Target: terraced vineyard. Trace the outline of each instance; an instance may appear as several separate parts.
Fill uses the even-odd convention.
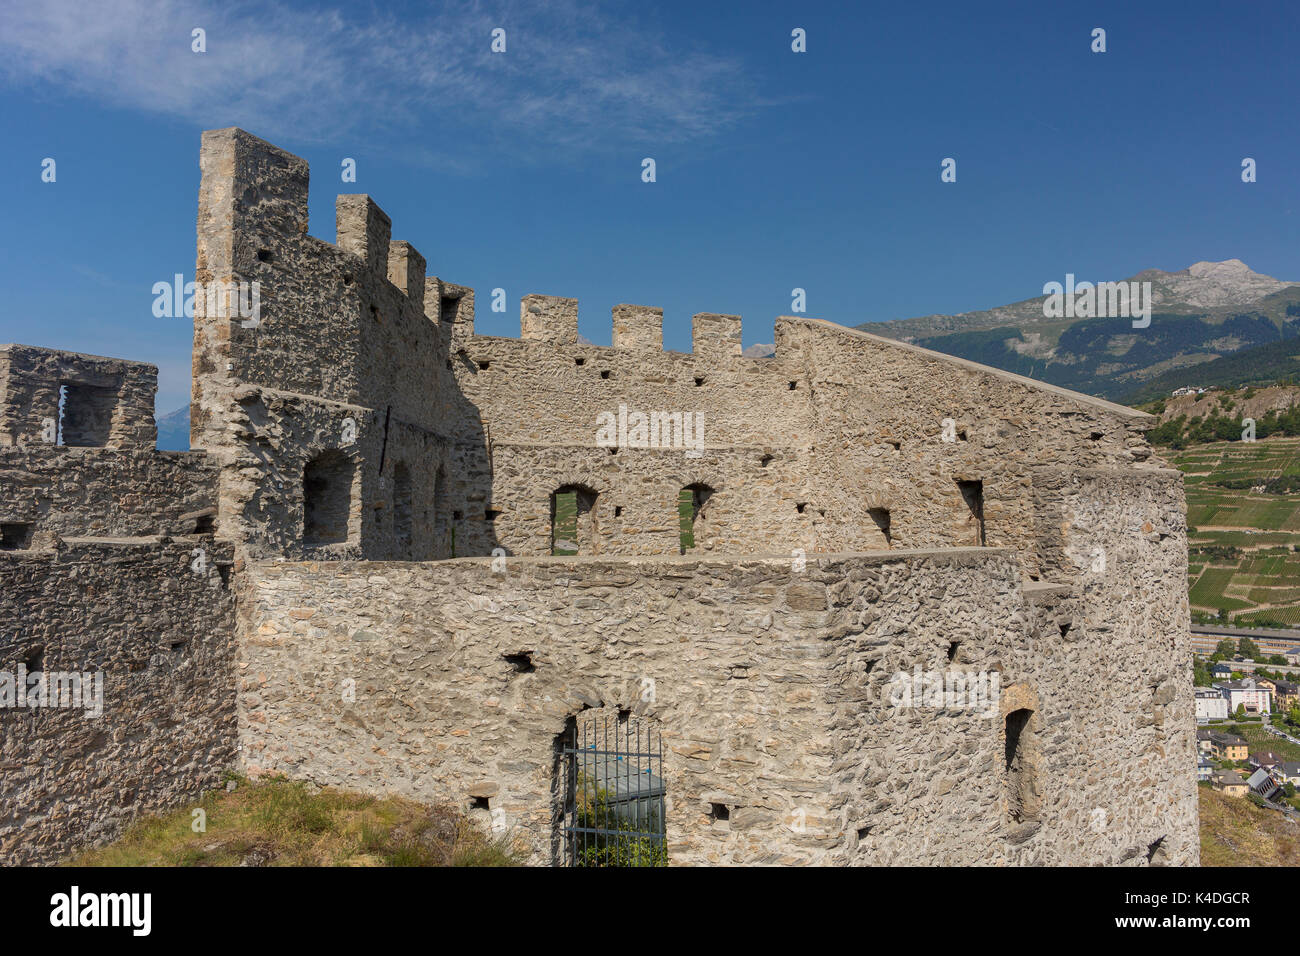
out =
[[[1265,494],[1261,487],[1270,479],[1300,476],[1300,438],[1270,438],[1251,443],[1237,441],[1197,445],[1180,452],[1165,451],[1167,458],[1184,472],[1188,505],[1190,597],[1193,611],[1215,618],[1225,612],[1234,626],[1300,626],[1300,494]]]

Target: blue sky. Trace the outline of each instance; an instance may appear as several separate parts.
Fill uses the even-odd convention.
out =
[[[411,240],[429,260],[429,273],[477,288],[480,332],[518,336],[518,298],[532,292],[579,297],[582,334],[608,344],[611,306],[622,301],[664,307],[666,347],[689,350],[690,315],[703,311],[743,314],[746,344],[771,341],[773,317],[791,312],[791,289],[806,289],[808,315],[846,323],[975,310],[1030,297],[1068,272],[1093,281],[1235,257],[1274,277],[1300,280],[1299,6],[1293,3],[578,3],[224,3],[106,0],[97,4],[6,1],[0,8],[0,275],[8,292],[0,311],[0,339],[150,361],[160,365],[160,412],[188,402],[190,324],[152,315],[152,284],[194,271],[199,131],[237,124],[312,163],[311,233],[332,242],[335,194],[368,191],[394,220],[394,238]],[[492,288],[505,288],[511,310],[495,315],[486,305]],[[339,181],[342,158],[357,159],[357,184]],[[1241,183],[1241,158],[1257,160],[1258,182]],[[943,158],[957,159],[957,182],[940,182]],[[489,52],[493,28],[506,29],[506,53]],[[656,159],[657,183],[641,182],[642,158]],[[207,30],[207,53],[190,51],[193,28]],[[791,29],[806,30],[807,53],[791,52]],[[1091,53],[1093,27],[1106,29],[1107,52]],[[43,158],[57,160],[57,182],[41,182]]]

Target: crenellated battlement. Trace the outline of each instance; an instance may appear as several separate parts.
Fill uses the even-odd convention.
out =
[[[578,299],[533,294],[522,297],[520,308],[521,339],[544,342],[555,345],[572,345],[578,342]]]
[[[235,317],[196,315],[203,347],[220,346],[211,364],[232,363],[230,371],[240,373],[240,345],[275,339],[302,320],[301,296],[276,295],[282,269],[307,266],[333,274],[343,295],[358,294],[362,306],[382,315],[390,301],[399,295],[437,330],[404,342],[403,358],[442,364],[449,355],[468,349],[474,338],[474,290],[430,274],[427,260],[411,242],[393,239],[393,218],[368,194],[339,194],[335,207],[335,240],[332,244],[307,236],[309,167],[305,161],[240,129],[223,129],[203,134],[203,184],[200,191],[198,275],[199,281],[259,282],[263,292],[262,321],[257,333],[246,332]],[[520,341],[563,347],[578,345],[578,299],[529,293],[520,299]],[[663,309],[622,303],[612,310],[612,348],[649,352],[663,351]],[[692,349],[699,360],[725,362],[741,354],[741,318],[732,314],[700,313],[692,318]]]
[[[663,320],[663,310],[659,308],[626,304],[615,305],[612,311],[612,346],[616,348],[650,350],[662,350],[663,344],[662,330]]]
[[[741,316],[710,313],[700,313],[692,317],[692,340],[694,353],[706,359],[723,360],[740,356],[742,351]]]
[[[575,298],[535,294],[522,296],[520,307],[521,340],[560,346],[578,345],[579,301]],[[620,303],[611,310],[612,329],[611,348],[655,352],[663,352],[663,309],[655,307]],[[741,316],[699,312],[692,319],[692,351],[700,359],[724,361],[741,355]]]

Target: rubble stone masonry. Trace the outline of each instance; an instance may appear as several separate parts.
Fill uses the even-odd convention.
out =
[[[137,813],[184,802],[233,768],[453,803],[507,824],[538,864],[556,862],[557,739],[582,714],[641,721],[663,735],[669,862],[837,864],[1196,864],[1198,856],[1183,480],[1151,455],[1145,413],[815,319],[779,317],[774,357],[742,357],[740,316],[695,314],[690,354],[663,350],[661,308],[626,304],[613,309],[611,347],[579,341],[575,298],[523,295],[518,339],[476,334],[474,290],[443,279],[369,195],[339,196],[334,244],[308,235],[308,164],[239,129],[202,136],[196,280],[257,288],[258,321],[195,304],[190,453],[153,451],[153,366],[21,346],[0,346],[0,666],[31,662],[107,672],[106,712],[100,723],[66,712],[0,713],[5,752],[0,858],[41,863],[114,836]],[[899,706],[896,675],[972,673],[998,688],[989,708]]]

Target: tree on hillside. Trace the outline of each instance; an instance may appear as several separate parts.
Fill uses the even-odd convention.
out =
[[[1244,657],[1254,660],[1258,659],[1262,655],[1259,646],[1251,639],[1247,637],[1242,637],[1238,644],[1238,652]]]
[[[1224,657],[1231,657],[1236,651],[1236,645],[1232,639],[1225,638],[1217,643],[1215,653]]]

